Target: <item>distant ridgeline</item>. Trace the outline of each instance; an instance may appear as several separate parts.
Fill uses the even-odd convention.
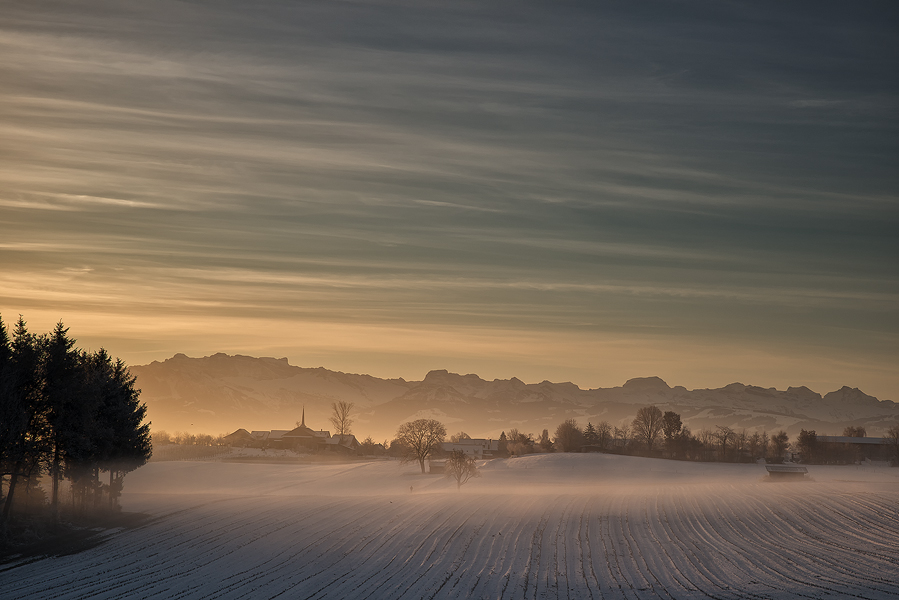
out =
[[[614,424],[630,422],[638,407],[652,404],[666,411],[675,411],[692,430],[727,426],[737,431],[786,430],[793,438],[802,430],[814,430],[821,434],[839,435],[847,426],[864,427],[870,436],[880,436],[899,419],[899,404],[869,396],[857,389],[844,387],[823,396],[805,387],[791,387],[784,391],[734,383],[722,388],[688,390],[681,386],[671,387],[658,377],[631,379],[620,387],[583,390],[571,382],[526,384],[517,379],[486,381],[474,374],[460,375],[441,370],[429,372],[422,381],[406,381],[293,366],[283,359],[220,355],[192,359],[180,353],[164,361],[131,368],[156,429],[179,430],[192,426],[193,431],[226,433],[242,428],[264,430],[299,421],[305,406],[306,416],[323,422],[336,399],[355,403],[357,434],[391,439],[399,423],[420,418],[433,418],[444,422],[448,428],[495,439],[512,424],[521,431],[539,432],[569,418],[581,423],[605,421]]]

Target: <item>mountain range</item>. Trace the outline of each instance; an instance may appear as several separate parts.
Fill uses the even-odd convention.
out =
[[[442,370],[430,371],[421,382],[391,379],[290,365],[287,359],[220,354],[194,359],[179,353],[166,361],[131,367],[152,422],[152,429],[198,433],[226,433],[239,429],[292,429],[302,418],[313,429],[330,429],[331,403],[342,400],[354,403],[354,432],[360,439],[370,435],[376,440],[391,439],[400,423],[419,418],[436,418],[445,424],[449,433],[464,431],[474,437],[496,437],[512,428],[538,435],[545,428],[551,432],[565,419],[574,418],[582,425],[607,421],[614,426],[631,421],[639,407],[654,404],[664,411],[674,410],[694,432],[724,424],[738,430],[786,430],[792,438],[802,429],[814,429],[820,434],[839,435],[847,425],[866,427],[869,436],[882,435],[889,426],[899,422],[899,404],[889,400],[880,400],[848,386],[822,395],[802,386],[783,390],[733,383],[718,389],[687,389],[681,386],[672,387],[658,377],[633,378],[619,387],[583,389],[570,382],[526,384],[517,378],[487,381],[474,374],[461,375]]]

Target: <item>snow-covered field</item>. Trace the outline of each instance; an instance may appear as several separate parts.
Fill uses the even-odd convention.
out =
[[[139,527],[111,532],[103,544],[74,555],[0,565],[0,595],[4,598],[234,598],[492,598],[899,598],[899,469],[848,467],[809,467],[812,482],[767,483],[763,466],[699,464],[594,454],[590,455],[539,455],[485,463],[482,476],[458,491],[447,479],[417,474],[417,466],[388,462],[340,464],[237,464],[221,462],[151,462],[126,478],[123,508],[153,515]]]

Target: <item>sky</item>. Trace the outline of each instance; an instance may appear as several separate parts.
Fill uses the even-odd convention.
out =
[[[54,2],[4,1],[0,40],[0,315],[7,324],[22,314],[33,332],[48,331],[61,319],[82,348],[104,348],[131,364],[221,352],[289,358],[291,364],[417,380],[433,369],[531,381],[571,381],[583,387],[616,386],[633,377],[656,376],[691,389],[737,382],[781,389],[804,384],[822,394],[846,385],[899,402],[899,14],[891,3],[801,2],[496,2],[360,1]]]

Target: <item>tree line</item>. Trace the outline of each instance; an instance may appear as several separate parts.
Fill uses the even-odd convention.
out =
[[[725,425],[702,429],[694,434],[682,421],[680,415],[673,411],[662,412],[658,407],[652,405],[639,408],[635,417],[630,423],[622,422],[616,427],[603,420],[595,426],[590,422],[583,428],[573,419],[566,420],[557,427],[551,449],[562,452],[595,451],[634,455],[642,455],[684,460],[737,462],[764,458],[775,462],[783,459],[790,446],[788,434],[782,430],[770,434],[766,431],[749,433],[744,430],[737,431]],[[549,437],[545,429],[542,438]],[[546,446],[538,441],[537,445]]]
[[[502,433],[498,439],[499,455],[515,456],[536,452],[573,452],[592,451],[651,456],[685,460],[737,462],[764,458],[772,462],[781,462],[790,446],[789,435],[782,430],[772,434],[765,431],[749,433],[724,426],[701,430],[695,435],[682,421],[680,415],[672,411],[662,412],[656,405],[639,408],[633,421],[614,426],[603,420],[595,426],[590,422],[582,428],[575,419],[568,419],[558,425],[553,436],[545,428],[538,437],[514,428]],[[446,457],[441,445],[447,438],[446,427],[435,419],[420,419],[401,424],[394,439],[382,446],[382,453],[417,463],[424,474],[426,460]],[[450,436],[451,441],[456,442],[471,438],[464,431]]]
[[[152,452],[149,423],[144,423],[147,408],[139,400],[140,390],[135,388],[135,380],[122,360],[112,358],[103,348],[93,353],[78,348],[61,321],[49,334],[30,333],[21,315],[10,331],[0,318],[0,494],[3,498],[0,527],[4,532],[14,506],[27,508],[19,495],[23,489],[27,499],[35,492],[40,496],[36,504],[43,506],[46,501],[49,516],[54,522],[60,518],[61,481],[68,481],[72,510],[81,512],[100,507],[116,508],[125,474],[145,464]],[[45,476],[49,479],[49,499],[38,481]],[[101,481],[101,472],[107,473],[106,483]]]
[[[797,452],[805,463],[843,464],[859,461],[858,449],[850,444],[820,443],[814,430],[802,430],[793,443],[783,429],[777,432],[736,430],[722,425],[702,429],[694,433],[683,423],[679,414],[673,411],[662,412],[656,405],[639,408],[634,420],[614,426],[603,420],[595,426],[590,422],[582,428],[575,419],[569,419],[558,425],[552,438],[546,428],[539,437],[513,429],[500,435],[501,449],[513,456],[533,452],[570,452],[595,451],[699,461],[743,462],[764,459],[770,462],[781,462],[789,450]],[[894,464],[899,465],[899,423],[889,428],[886,436],[884,454],[890,454]],[[865,427],[849,426],[844,429],[843,437],[866,437]]]

